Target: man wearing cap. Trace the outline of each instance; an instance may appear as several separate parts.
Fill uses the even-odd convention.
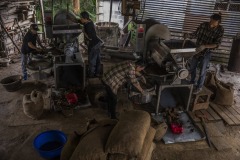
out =
[[[40,49],[43,48],[44,48],[40,41],[40,40],[37,34],[38,29],[38,25],[36,24],[31,24],[29,30],[24,37],[22,46],[21,50],[22,56],[21,54],[21,58],[23,77],[24,80],[27,80],[27,71],[26,67],[28,63],[29,59],[29,55],[32,51],[37,50],[35,51],[39,52],[43,49]],[[37,47],[36,46],[36,41],[42,47],[40,48]]]
[[[209,63],[211,56],[211,50],[215,49],[216,48],[220,45],[224,32],[224,28],[220,25],[221,21],[221,14],[213,14],[210,18],[210,22],[205,22],[201,24],[200,25],[195,32],[194,32],[190,34],[184,34],[184,38],[196,38],[196,44],[197,46],[195,54],[192,58],[190,68],[191,79],[190,82],[191,84],[195,84],[196,72],[196,70],[198,66],[199,63],[200,65],[200,70],[199,77],[197,83],[196,88],[193,92],[194,94],[198,94],[202,89],[205,80],[207,67]]]
[[[138,76],[145,84],[146,82],[146,80],[142,74],[140,73],[145,67],[144,63],[139,62],[135,63],[131,61],[125,61],[115,65],[109,70],[105,73],[104,74],[102,78],[102,82],[104,85],[105,86],[108,97],[108,109],[111,115],[111,119],[116,119],[116,114],[117,96],[117,92],[119,88],[120,87],[124,84],[129,81],[133,84],[134,87],[138,89],[138,91],[142,93],[142,94],[146,94],[147,93],[143,90],[138,81]]]

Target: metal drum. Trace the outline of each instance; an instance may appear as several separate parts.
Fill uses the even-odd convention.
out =
[[[39,80],[47,78],[50,74],[52,70],[53,63],[51,61],[43,60],[40,60],[36,61],[30,61],[27,66],[28,72],[29,70],[30,75],[32,75],[34,79],[38,79]]]
[[[228,70],[233,72],[237,72],[240,73],[240,37],[238,38],[233,40],[232,48],[231,51],[229,60],[228,65]]]

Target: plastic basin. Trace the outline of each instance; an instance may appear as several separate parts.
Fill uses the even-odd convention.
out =
[[[0,82],[7,91],[11,92],[16,91],[21,88],[22,82],[22,76],[18,75],[12,75],[14,76],[10,76],[5,78],[0,81]]]
[[[35,149],[39,154],[42,157],[46,159],[50,159],[55,158],[60,156],[62,149],[67,140],[67,139],[66,135],[62,132],[57,130],[49,130],[51,131],[46,131],[41,133],[35,137],[33,144],[33,145]]]

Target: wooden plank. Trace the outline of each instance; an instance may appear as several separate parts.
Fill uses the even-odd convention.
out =
[[[226,107],[226,109],[230,112],[239,120],[240,120],[240,114],[232,107]]]
[[[236,125],[240,124],[240,120],[237,119],[227,108],[219,105],[218,107],[232,120]]]
[[[204,115],[200,110],[196,110],[195,112],[194,110],[195,115]]]
[[[200,122],[201,120],[197,117],[196,117],[194,113],[190,111],[188,111],[188,113],[191,118],[194,122]]]
[[[219,151],[224,151],[231,150],[232,149],[230,145],[229,147],[229,145],[225,138],[223,137],[211,137],[211,141],[215,148]]]
[[[214,123],[210,123],[206,124],[206,126],[208,131],[208,135],[209,133],[210,138],[215,137],[223,137],[224,135],[220,132],[216,126],[216,124]]]
[[[223,120],[229,125],[235,125],[235,124],[222,110],[218,107],[219,106],[215,104],[211,102],[210,101],[210,105],[214,111],[216,111]]]
[[[237,111],[238,114],[240,114],[240,109],[237,107],[233,105],[232,108]]]
[[[209,113],[213,116],[215,120],[221,120],[221,116],[220,118],[217,113],[210,107],[207,109],[208,113]]]
[[[200,110],[201,113],[206,116],[207,120],[210,121],[214,121],[215,119],[205,110]],[[206,122],[207,122],[207,121],[206,120]]]

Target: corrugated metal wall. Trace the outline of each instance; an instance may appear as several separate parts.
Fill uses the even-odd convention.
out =
[[[141,0],[141,10],[138,16],[138,20],[143,20],[151,18],[156,20],[164,24],[168,25],[171,31],[172,39],[182,39],[182,32],[192,32],[196,30],[200,23],[204,22],[209,21],[210,17],[213,13],[217,13],[221,11],[223,19],[221,24],[225,30],[224,37],[221,46],[215,50],[212,57],[212,61],[218,63],[227,64],[228,62],[230,52],[233,38],[237,33],[240,33],[240,2],[219,2],[215,0]]]

